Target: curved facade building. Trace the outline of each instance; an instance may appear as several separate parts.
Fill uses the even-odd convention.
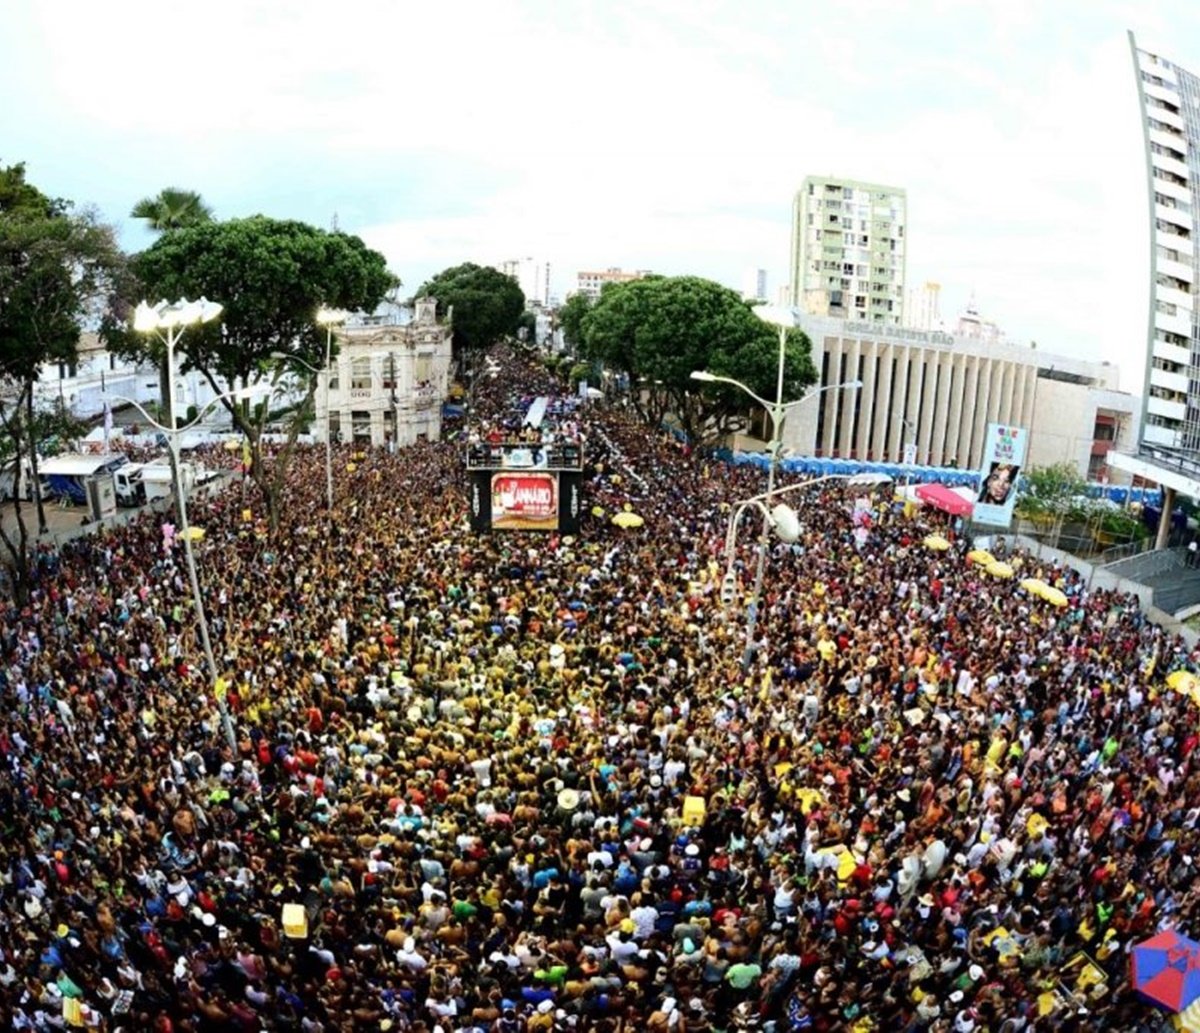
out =
[[[1144,445],[1190,451],[1200,449],[1200,311],[1197,307],[1200,266],[1196,246],[1200,231],[1197,208],[1200,199],[1200,79],[1163,57],[1139,48],[1131,32],[1129,37],[1135,69],[1146,152],[1151,229],[1151,294],[1141,436]]]

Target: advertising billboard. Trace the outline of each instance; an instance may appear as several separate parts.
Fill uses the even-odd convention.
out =
[[[477,470],[472,472],[469,484],[471,528],[480,534],[496,530],[558,531],[567,534],[578,534],[581,517],[581,476],[578,472],[538,471]]]
[[[997,424],[988,424],[981,470],[981,487],[973,510],[973,519],[975,523],[1006,527],[1010,524],[1016,499],[1018,478],[1025,461],[1028,433],[1028,429]]]
[[[558,524],[558,481],[554,474],[494,472],[491,478],[491,522],[494,529],[555,530]]]

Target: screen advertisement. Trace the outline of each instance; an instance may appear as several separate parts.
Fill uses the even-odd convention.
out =
[[[559,514],[557,478],[553,474],[494,472],[491,478],[491,524],[494,529],[557,530]]]
[[[977,523],[998,526],[1008,526],[1011,521],[1017,493],[1017,481],[1025,461],[1028,432],[1026,428],[1014,427],[998,424],[989,424],[980,474],[981,483],[972,518]]]

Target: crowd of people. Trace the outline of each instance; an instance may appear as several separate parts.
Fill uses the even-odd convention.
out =
[[[753,580],[756,534],[737,543],[735,603],[720,601],[730,504],[762,490],[764,474],[694,454],[622,409],[580,412],[587,501],[580,535],[469,533],[463,447],[433,443],[339,459],[334,513],[326,513],[320,449],[296,463],[280,533],[271,537],[238,487],[194,503],[204,595],[221,672],[204,672],[181,550],[151,517],[41,553],[33,598],[0,615],[0,1021],[7,1029],[401,1031],[704,1033],[709,1030],[878,1031],[1160,1030],[1166,1017],[1130,990],[1128,948],[1160,928],[1197,929],[1200,792],[1196,703],[1164,686],[1167,673],[1194,664],[1185,644],[1145,619],[1134,598],[1087,588],[1072,570],[1017,555],[1010,562],[1063,588],[1070,604],[1058,610],[967,562],[968,542],[928,552],[925,520],[832,481],[795,492],[804,527],[798,542],[772,546],[751,663],[743,669],[743,603]],[[473,401],[471,421],[487,428],[519,398],[565,390],[540,368],[501,348]],[[222,735],[217,695],[234,715],[237,750]],[[645,522],[622,530],[610,517],[630,509]]]

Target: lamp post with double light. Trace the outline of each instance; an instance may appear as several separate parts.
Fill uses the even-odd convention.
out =
[[[180,428],[175,417],[175,349],[186,328],[212,321],[220,316],[224,306],[202,298],[194,302],[185,299],[170,303],[162,301],[153,306],[143,301],[135,310],[133,326],[137,332],[158,337],[165,344],[168,385],[168,406],[173,426],[166,426],[153,419],[140,404],[130,399],[117,399],[132,403],[150,424],[165,434],[171,454],[176,509],[181,529],[194,607],[204,653],[223,728],[233,755],[237,756],[237,743],[232,721],[222,693],[218,692],[216,684],[219,674],[214,655],[196,567],[180,457],[180,435],[198,424],[211,406],[228,398],[245,397],[246,392],[228,392],[213,399],[193,421]]]
[[[783,402],[787,331],[796,324],[794,315],[789,309],[779,310],[765,305],[754,308],[756,315],[779,328],[776,398],[773,402],[763,398],[741,381],[703,371],[692,371],[691,379],[705,383],[721,383],[736,387],[765,409],[772,422],[772,435],[767,447],[769,457],[767,490],[759,499],[771,499],[774,493],[785,418],[790,410],[808,400],[827,391],[840,389],[859,390],[863,383],[857,380],[823,386],[790,402]],[[747,612],[746,640],[742,661],[743,669],[748,668],[752,658],[767,554],[771,529],[792,524],[785,513],[773,511],[762,504],[763,521],[759,540],[755,580]],[[784,507],[794,520],[795,516],[788,507]]]
[[[327,513],[332,519],[333,496],[332,457],[330,393],[333,327],[344,324],[350,315],[345,310],[321,306],[316,315],[316,321],[326,327],[326,343],[324,369],[325,373],[324,389],[325,415],[326,477]]]

